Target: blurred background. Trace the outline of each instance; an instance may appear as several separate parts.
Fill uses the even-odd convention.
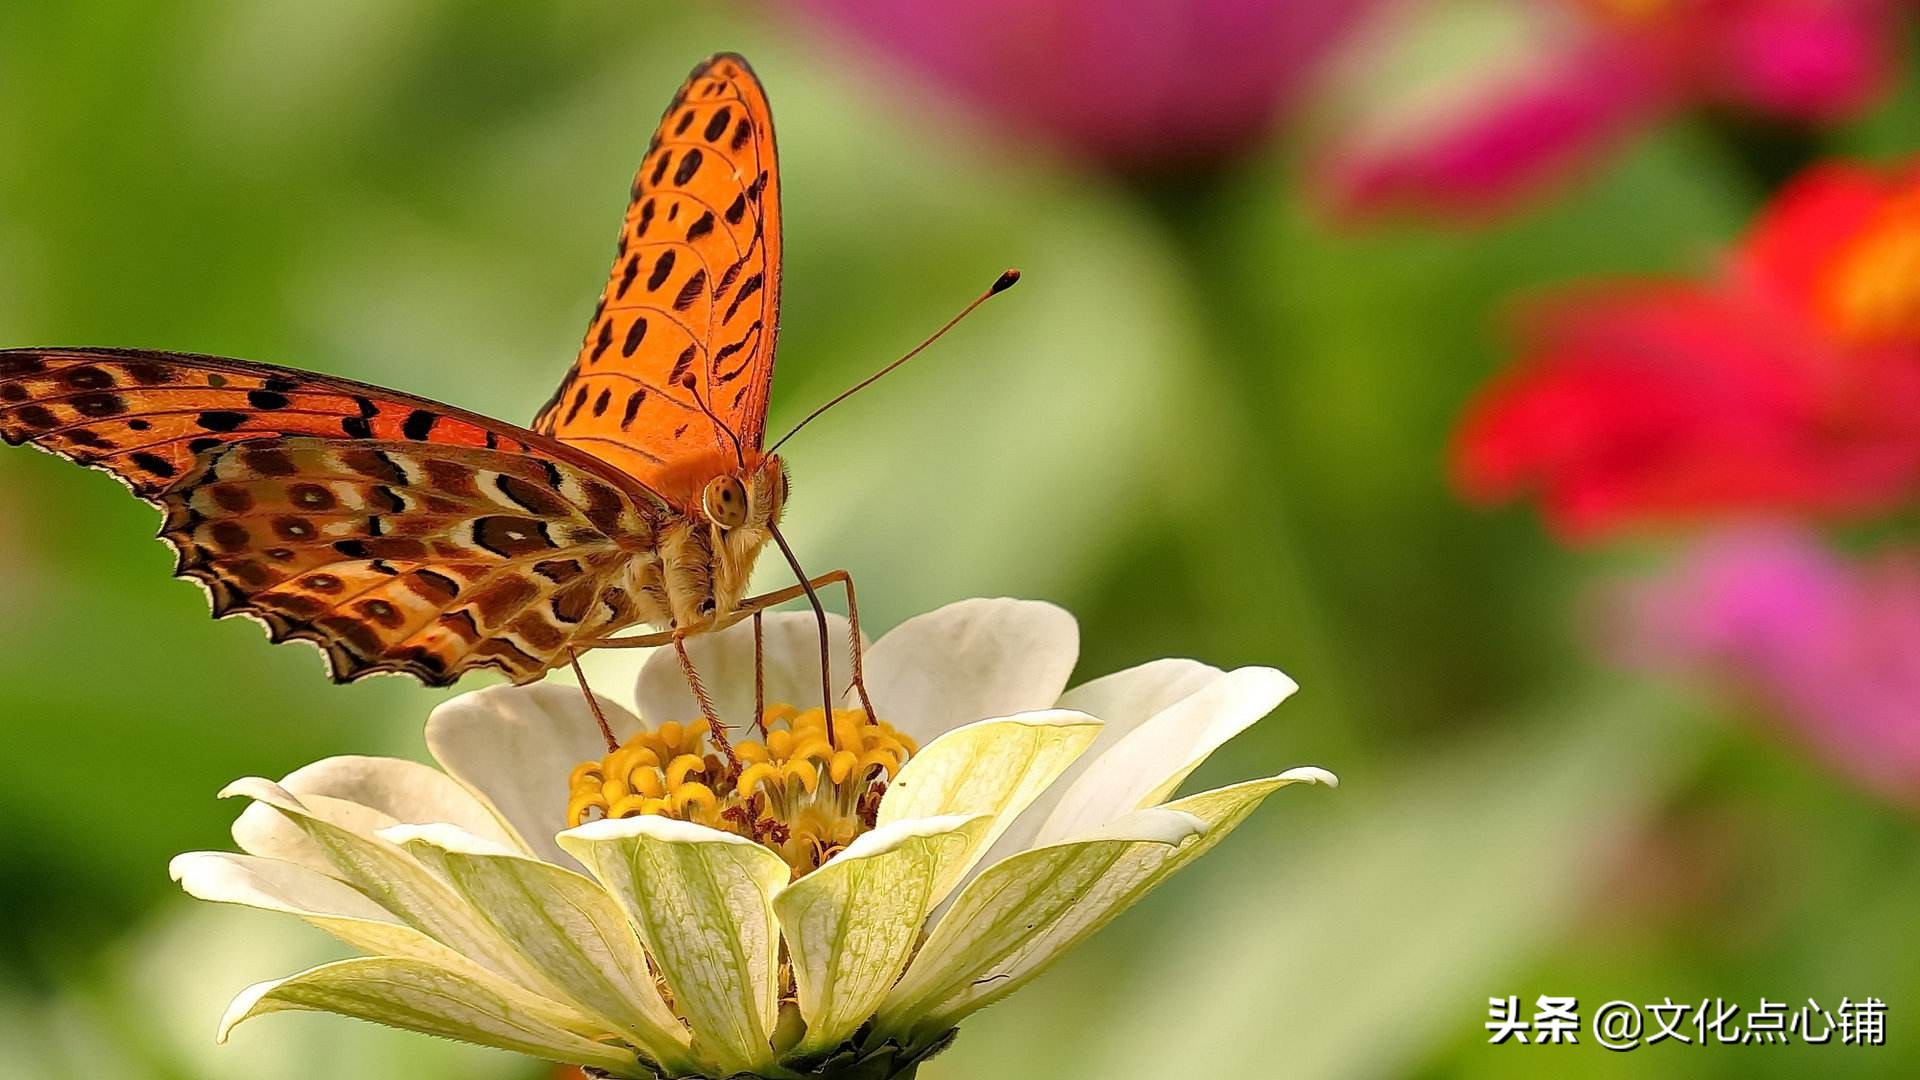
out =
[[[1483,481],[1490,444],[1531,461],[1526,491],[1569,480],[1500,410],[1542,301],[1595,281],[1713,282],[1787,179],[1825,159],[1890,170],[1920,147],[1913,8],[1852,0],[1198,0],[1188,5],[1080,0],[478,6],[435,0],[113,2],[0,5],[0,343],[146,346],[250,357],[380,382],[513,420],[529,419],[575,352],[648,131],[689,66],[719,48],[745,52],[768,85],[779,123],[788,243],[775,431],[911,345],[1010,265],[1027,277],[907,370],[857,397],[792,444],[792,536],[804,559],[852,568],[872,628],[966,595],[1042,596],[1079,615],[1083,679],[1161,655],[1283,667],[1303,691],[1207,764],[1196,787],[1312,762],[1338,771],[1343,787],[1281,796],[1224,846],[1017,996],[975,1018],[925,1077],[1687,1075],[1914,1075],[1920,972],[1920,588],[1910,472],[1857,499],[1627,497],[1596,526]],[[423,756],[421,722],[444,693],[393,680],[331,687],[309,649],[273,647],[246,621],[211,622],[196,588],[170,578],[154,515],[105,477],[20,449],[0,459],[0,1075],[143,1078],[538,1077],[530,1062],[317,1015],[274,1017],[213,1046],[214,1022],[238,988],[336,955],[328,938],[291,920],[191,903],[166,880],[174,852],[228,846],[222,784],[340,752]],[[1601,1001],[1888,1002],[1887,1046],[1641,1047],[1487,1045],[1488,997]],[[1890,288],[1920,340],[1920,223]],[[1656,439],[1608,457],[1617,471],[1674,449]],[[1604,415],[1643,415],[1630,395]]]

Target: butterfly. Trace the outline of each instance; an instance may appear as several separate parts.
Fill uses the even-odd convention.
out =
[[[336,682],[392,671],[441,687],[480,667],[498,670],[517,684],[535,680],[588,647],[675,643],[803,593],[821,610],[814,588],[852,580],[842,570],[809,581],[777,532],[790,487],[781,457],[762,448],[779,317],[781,258],[780,184],[772,119],[763,88],[743,57],[720,53],[697,66],[672,98],[633,181],[613,264],[576,360],[529,428],[392,390],[321,374],[232,359],[131,349],[44,348],[0,350],[0,435],[111,473],[164,514],[160,536],[177,553],[176,573],[205,586],[216,618],[242,614],[264,624],[272,641],[305,640],[319,647]],[[768,539],[778,539],[802,585],[754,599],[743,594]],[[615,632],[640,623],[667,628],[653,635],[612,639]]]

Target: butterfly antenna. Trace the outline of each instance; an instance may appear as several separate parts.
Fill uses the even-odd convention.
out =
[[[701,410],[719,430],[725,434],[731,442],[739,467],[744,471],[746,467],[742,443],[737,434],[709,406],[698,390],[696,377],[690,372],[682,377],[681,384],[689,393]]]
[[[1018,269],[1008,269],[1000,275],[988,290],[976,298],[933,334],[904,355],[814,410],[778,440],[768,452],[772,453],[820,415],[914,358],[944,335],[991,297],[1005,291],[1019,281],[1021,275]]]

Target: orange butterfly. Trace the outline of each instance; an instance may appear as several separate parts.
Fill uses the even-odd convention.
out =
[[[0,351],[0,435],[112,473],[165,514],[160,536],[178,553],[176,572],[207,587],[215,616],[248,615],[265,624],[273,641],[308,640],[324,651],[334,681],[398,671],[439,687],[478,667],[493,667],[522,684],[592,647],[673,644],[804,593],[820,613],[815,587],[840,582],[857,621],[851,578],[842,570],[809,581],[777,530],[789,487],[782,459],[762,446],[781,294],[779,184],[772,119],[763,89],[742,57],[721,53],[695,68],[668,106],[635,179],[612,270],[575,363],[529,429],[376,386],[245,361],[140,350],[43,348]],[[769,539],[777,541],[802,584],[760,597],[743,597],[755,561]],[[613,633],[640,622],[667,628],[657,635],[612,639]]]

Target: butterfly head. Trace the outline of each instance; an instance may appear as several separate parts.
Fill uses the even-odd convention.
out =
[[[783,461],[771,453],[748,461],[744,467],[735,463],[711,476],[700,489],[698,518],[705,524],[711,556],[711,594],[702,601],[700,614],[707,619],[723,617],[732,612],[743,594],[758,556],[783,515],[789,483]]]

